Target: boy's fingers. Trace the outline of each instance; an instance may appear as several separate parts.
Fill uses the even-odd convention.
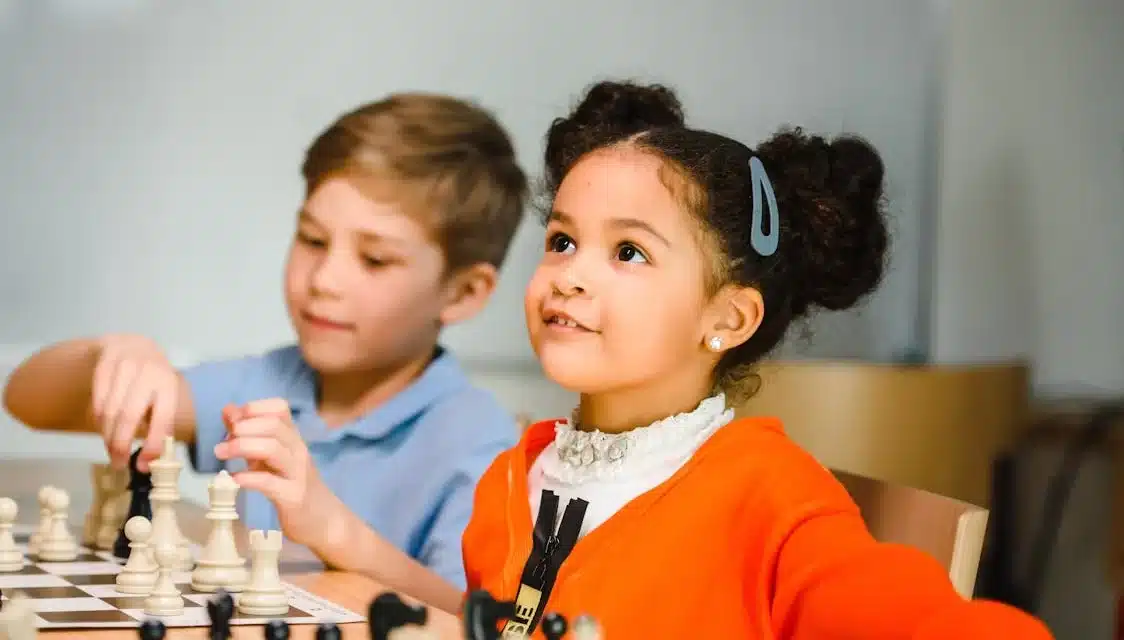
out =
[[[260,416],[271,415],[275,415],[290,418],[291,414],[289,404],[282,398],[270,398],[266,399],[253,401],[244,405],[244,412],[243,419]]]
[[[241,489],[247,489],[259,491],[274,503],[288,501],[289,483],[281,477],[264,471],[251,471],[235,472],[232,477]]]
[[[109,428],[113,428],[119,423],[119,415],[127,400],[129,392],[137,377],[138,373],[136,365],[128,361],[120,361],[112,372],[112,380],[103,410],[102,420],[104,425]]]
[[[296,431],[284,419],[274,416],[262,416],[249,418],[236,422],[230,432],[234,438],[255,437],[266,437],[275,439],[291,450],[297,446],[303,446],[303,442]]]
[[[289,459],[288,451],[277,439],[268,437],[238,437],[219,443],[215,448],[215,454],[218,459],[223,460],[241,458],[250,463],[262,463],[281,473],[288,473]]]
[[[111,353],[106,353],[99,360],[94,370],[92,388],[92,404],[94,415],[100,419],[105,411],[105,405],[110,392],[113,373],[116,366],[116,360]]]

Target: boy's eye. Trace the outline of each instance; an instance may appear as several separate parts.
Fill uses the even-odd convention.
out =
[[[574,248],[574,242],[570,237],[562,233],[555,233],[548,238],[547,246],[549,251],[553,252],[564,253]]]
[[[386,265],[387,261],[375,257],[369,256],[363,256],[362,259],[365,265],[372,268],[376,267],[380,267]]]
[[[324,240],[320,238],[299,231],[297,235],[299,243],[314,247],[322,247],[326,244]]]
[[[617,259],[626,262],[647,262],[646,258],[638,248],[631,244],[625,243],[618,248]]]

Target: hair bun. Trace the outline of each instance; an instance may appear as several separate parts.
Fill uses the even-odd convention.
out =
[[[847,136],[829,142],[821,136],[809,136],[799,129],[781,132],[759,147],[758,152],[765,163],[777,197],[782,223],[782,244],[787,240],[791,253],[792,277],[795,289],[792,305],[793,314],[802,315],[813,305],[830,310],[839,310],[851,307],[876,288],[882,277],[888,237],[882,209],[884,166],[878,151],[862,138]]]
[[[567,120],[575,127],[599,129],[625,135],[629,135],[654,128],[684,126],[684,114],[680,101],[672,90],[662,85],[641,85],[629,82],[617,82],[603,81],[592,86]]]
[[[685,124],[683,108],[675,92],[665,86],[657,84],[643,85],[626,81],[602,81],[588,88],[583,98],[567,117],[555,119],[547,132],[544,157],[545,165],[544,188],[549,194],[557,190],[563,174],[586,152],[627,138],[635,134],[652,129],[670,127],[681,127]]]

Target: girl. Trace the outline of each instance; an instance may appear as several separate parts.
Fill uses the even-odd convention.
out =
[[[792,323],[816,308],[845,310],[875,288],[882,275],[888,237],[880,206],[884,168],[877,151],[855,137],[828,141],[796,131],[782,132],[755,149],[720,135],[686,127],[679,102],[667,88],[608,82],[595,85],[572,114],[553,123],[546,141],[546,180],[550,201],[543,261],[526,290],[526,315],[531,341],[547,375],[582,398],[571,419],[533,424],[516,446],[496,457],[476,487],[473,511],[462,545],[468,588],[516,602],[515,616],[503,626],[507,638],[540,633],[544,611],[599,618],[608,640],[627,638],[913,639],[1050,638],[1048,630],[1032,617],[998,603],[962,601],[942,567],[922,551],[874,542],[848,494],[829,472],[787,438],[776,419],[732,417],[751,386],[751,368],[780,342]],[[382,537],[355,519],[334,513],[292,425],[251,404],[234,422],[219,457],[246,456],[275,475],[269,481],[302,498],[278,506],[289,521],[305,521],[312,550],[443,609],[455,611],[465,594],[394,552]],[[239,442],[267,436],[279,440],[265,455]]]
[[[856,507],[833,475],[788,439],[776,419],[734,418],[732,408],[748,394],[751,367],[781,342],[791,324],[816,308],[846,310],[875,288],[882,276],[888,236],[881,209],[883,166],[877,151],[859,138],[827,140],[797,130],[782,132],[754,149],[718,134],[687,128],[677,96],[665,87],[606,82],[593,86],[571,116],[554,121],[548,133],[545,157],[549,206],[544,258],[526,291],[525,311],[531,341],[547,375],[582,397],[571,419],[531,425],[518,446],[500,456],[481,480],[463,546],[469,586],[516,603],[516,617],[503,628],[511,638],[536,628],[544,611],[598,617],[608,638],[1047,638],[1050,634],[1037,620],[1001,604],[959,599],[941,565],[918,550],[874,542]]]

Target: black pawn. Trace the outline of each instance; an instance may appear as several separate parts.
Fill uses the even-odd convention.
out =
[[[288,640],[290,633],[289,625],[283,620],[271,620],[266,623],[264,631],[264,638],[267,640]]]
[[[151,521],[153,516],[149,495],[152,489],[151,474],[139,472],[137,466],[141,448],[137,448],[131,456],[129,462],[130,481],[128,487],[131,493],[129,508],[121,529],[113,547],[113,556],[122,559],[127,559],[130,551],[129,545],[130,543],[124,532],[124,523],[135,516],[142,516]]]
[[[335,623],[328,622],[319,624],[315,633],[315,640],[341,640],[341,634],[338,627]]]
[[[371,640],[388,640],[391,631],[404,626],[411,625],[424,626],[428,617],[426,609],[421,606],[412,606],[406,603],[395,592],[384,592],[378,596],[371,602],[368,612],[368,620]]]
[[[566,619],[560,614],[551,612],[544,615],[542,622],[542,630],[547,640],[562,640],[568,629],[568,625]]]
[[[206,607],[211,624],[209,634],[210,640],[230,640],[230,622],[234,613],[234,599],[226,590],[220,589],[207,602]]]
[[[138,636],[143,640],[161,640],[165,638],[166,632],[166,627],[162,621],[153,619],[149,619],[142,622],[139,628]]]

